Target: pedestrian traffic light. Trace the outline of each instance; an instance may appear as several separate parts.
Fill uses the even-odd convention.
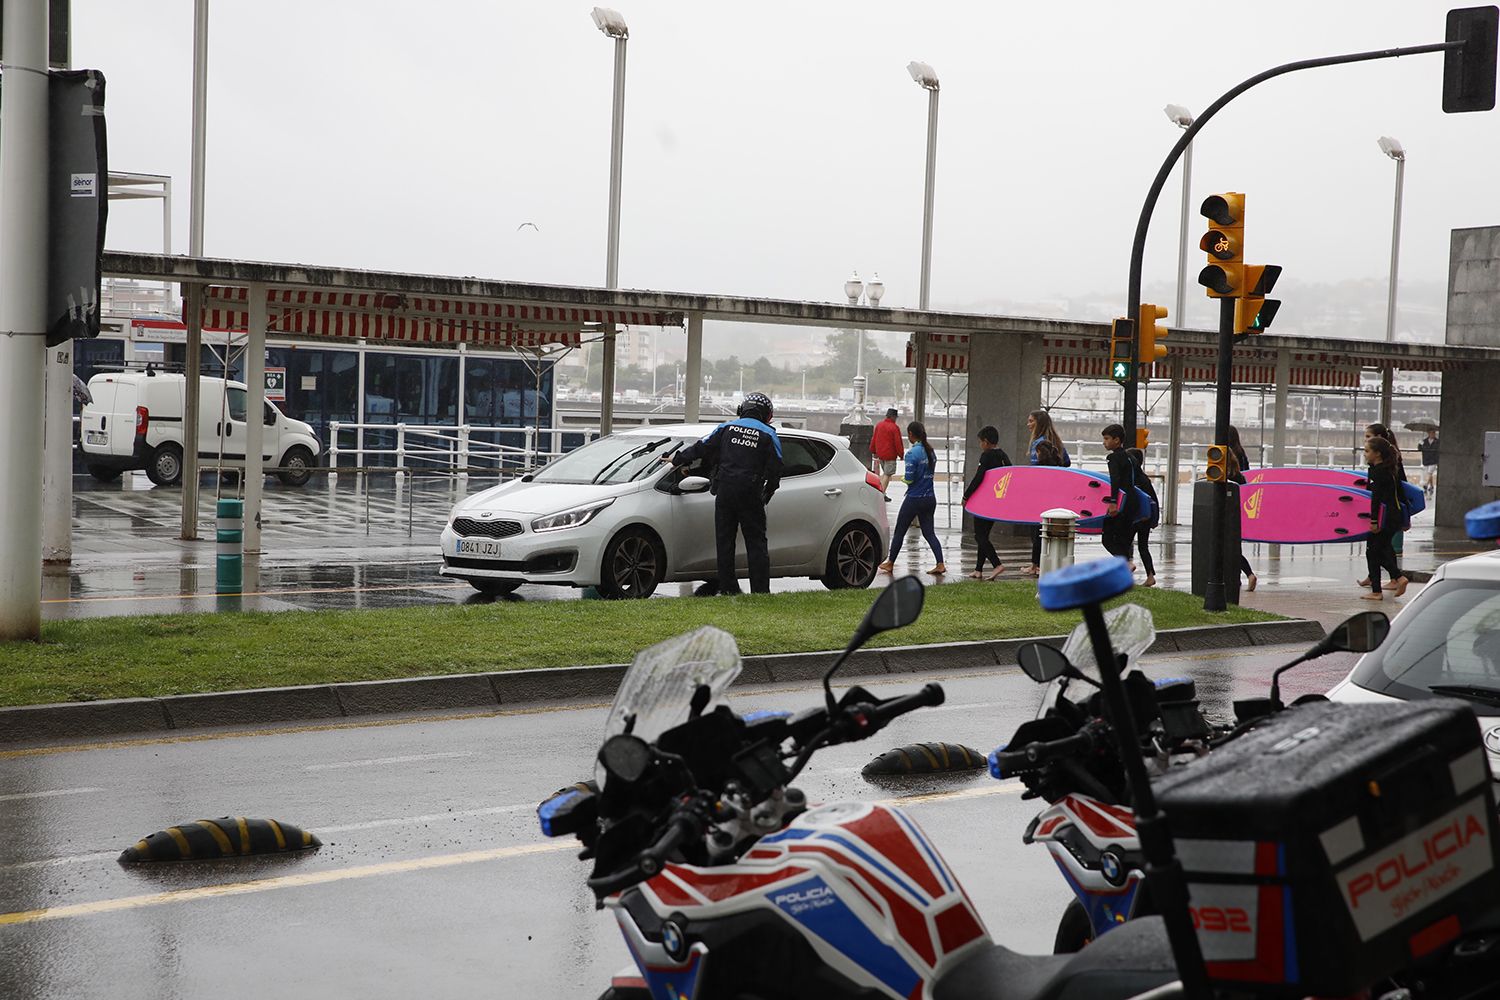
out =
[[[1202,204],[1200,211],[1213,225],[1200,241],[1200,247],[1207,255],[1209,263],[1200,273],[1197,281],[1208,289],[1207,296],[1218,298],[1239,296],[1244,288],[1243,271],[1243,238],[1245,199],[1242,193],[1229,192],[1209,196]]]
[[[1133,381],[1135,374],[1135,347],[1134,342],[1135,322],[1128,318],[1115,318],[1112,323],[1109,362],[1111,379],[1123,383]]]
[[[1444,113],[1451,113],[1492,110],[1496,103],[1497,31],[1500,30],[1500,10],[1492,6],[1449,10],[1447,16],[1445,41],[1450,42],[1463,42],[1462,48],[1445,50],[1442,103]]]
[[[1150,364],[1167,356],[1167,346],[1158,342],[1169,335],[1167,327],[1156,324],[1158,320],[1166,318],[1168,312],[1167,307],[1144,303],[1139,307],[1138,324],[1139,335],[1137,360],[1141,364]]]
[[[1264,297],[1274,288],[1282,269],[1279,265],[1246,265],[1244,269],[1244,281],[1246,289],[1243,296],[1235,303],[1235,336],[1262,332],[1270,326],[1280,306],[1280,300],[1268,300]]]
[[[1135,447],[1143,451],[1148,447],[1149,441],[1149,429],[1145,428],[1138,428],[1136,431]]]
[[[1204,476],[1210,483],[1224,483],[1228,481],[1228,447],[1219,443],[1207,446],[1207,464]]]

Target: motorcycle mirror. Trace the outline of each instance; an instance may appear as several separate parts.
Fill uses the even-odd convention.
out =
[[[599,751],[598,758],[609,776],[628,782],[638,781],[646,772],[652,761],[652,754],[649,744],[638,737],[622,734],[618,734],[607,739]]]
[[[831,713],[837,708],[831,687],[831,679],[848,657],[874,635],[911,624],[919,617],[925,598],[925,586],[916,576],[904,576],[895,580],[883,590],[870,607],[846,648],[829,668],[823,679],[827,709]]]
[[[1018,651],[1017,656],[1020,667],[1027,676],[1037,683],[1047,683],[1067,674],[1072,667],[1064,653],[1054,647],[1043,643],[1034,642],[1023,645]]]
[[[1354,615],[1335,627],[1320,645],[1326,647],[1328,651],[1366,653],[1378,648],[1389,634],[1390,620],[1383,612],[1371,611]]]

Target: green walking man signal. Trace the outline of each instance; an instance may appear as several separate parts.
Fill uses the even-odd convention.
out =
[[[1112,324],[1110,358],[1110,376],[1114,381],[1125,383],[1135,380],[1135,348],[1134,344],[1135,320],[1128,318],[1115,318]]]

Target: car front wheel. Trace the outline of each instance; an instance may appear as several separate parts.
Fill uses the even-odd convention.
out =
[[[862,524],[853,524],[842,530],[829,549],[825,575],[820,579],[829,590],[844,589],[862,589],[868,587],[876,575],[881,554],[878,539],[868,527]]]
[[[605,549],[600,582],[597,589],[606,599],[648,598],[663,580],[666,567],[666,555],[659,541],[649,532],[641,528],[630,528],[615,536]]]

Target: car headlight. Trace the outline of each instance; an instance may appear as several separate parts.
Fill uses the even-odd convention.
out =
[[[574,508],[533,520],[531,525],[533,532],[545,532],[580,526],[585,524],[606,507],[613,503],[613,498]]]

